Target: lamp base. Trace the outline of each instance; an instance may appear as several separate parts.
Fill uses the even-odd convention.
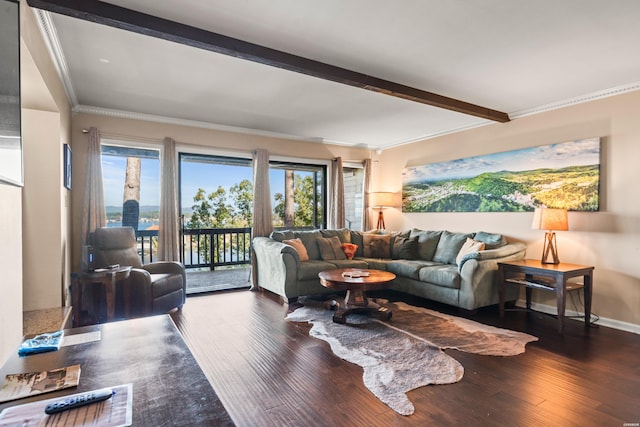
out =
[[[557,246],[556,241],[556,236],[554,232],[546,232],[541,261],[544,264],[559,264],[560,262],[558,256]],[[552,260],[549,260],[549,256],[551,256]]]
[[[378,217],[378,221],[376,227],[376,229],[385,229],[385,226],[383,212],[381,208],[379,211]]]

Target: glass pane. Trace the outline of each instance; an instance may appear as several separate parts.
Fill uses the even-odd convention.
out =
[[[102,157],[103,185],[108,227],[130,225],[136,230],[153,230],[158,228],[160,189],[160,163],[158,150],[138,149],[136,148],[101,145]]]
[[[226,228],[251,227],[252,223],[253,203],[253,189],[251,160],[247,159],[180,153],[180,186],[181,212],[184,217],[184,228]]]
[[[364,168],[347,168],[343,168],[344,182],[344,193],[346,227],[350,229],[362,231],[363,197]]]
[[[270,170],[270,182],[272,198],[272,204],[274,223],[275,228],[322,228],[326,227],[325,218],[326,194],[325,190],[326,170],[325,166],[272,162]],[[292,186],[293,200],[291,206],[287,202],[286,184],[290,181]]]

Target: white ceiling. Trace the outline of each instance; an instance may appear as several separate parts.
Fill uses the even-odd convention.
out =
[[[114,4],[391,81],[508,113],[513,118],[640,87],[640,0],[482,0],[395,0],[282,0],[204,1],[110,0]],[[203,126],[225,128],[373,148],[384,148],[490,123],[482,119],[323,80],[158,39],[55,14],[39,13],[55,48],[59,66],[75,111],[88,111],[174,122],[191,121]]]

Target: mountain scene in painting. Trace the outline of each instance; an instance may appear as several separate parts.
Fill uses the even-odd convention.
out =
[[[403,212],[508,212],[531,211],[538,207],[561,208],[577,211],[597,211],[599,207],[599,137],[563,143],[468,158],[407,168],[403,169]]]

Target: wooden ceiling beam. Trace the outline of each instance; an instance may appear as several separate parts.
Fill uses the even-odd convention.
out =
[[[510,120],[507,113],[491,109],[364,74],[288,53],[219,34],[100,1],[94,0],[26,0],[29,6],[51,12],[89,21],[210,51],[283,69],[416,102],[498,122],[506,122]]]

